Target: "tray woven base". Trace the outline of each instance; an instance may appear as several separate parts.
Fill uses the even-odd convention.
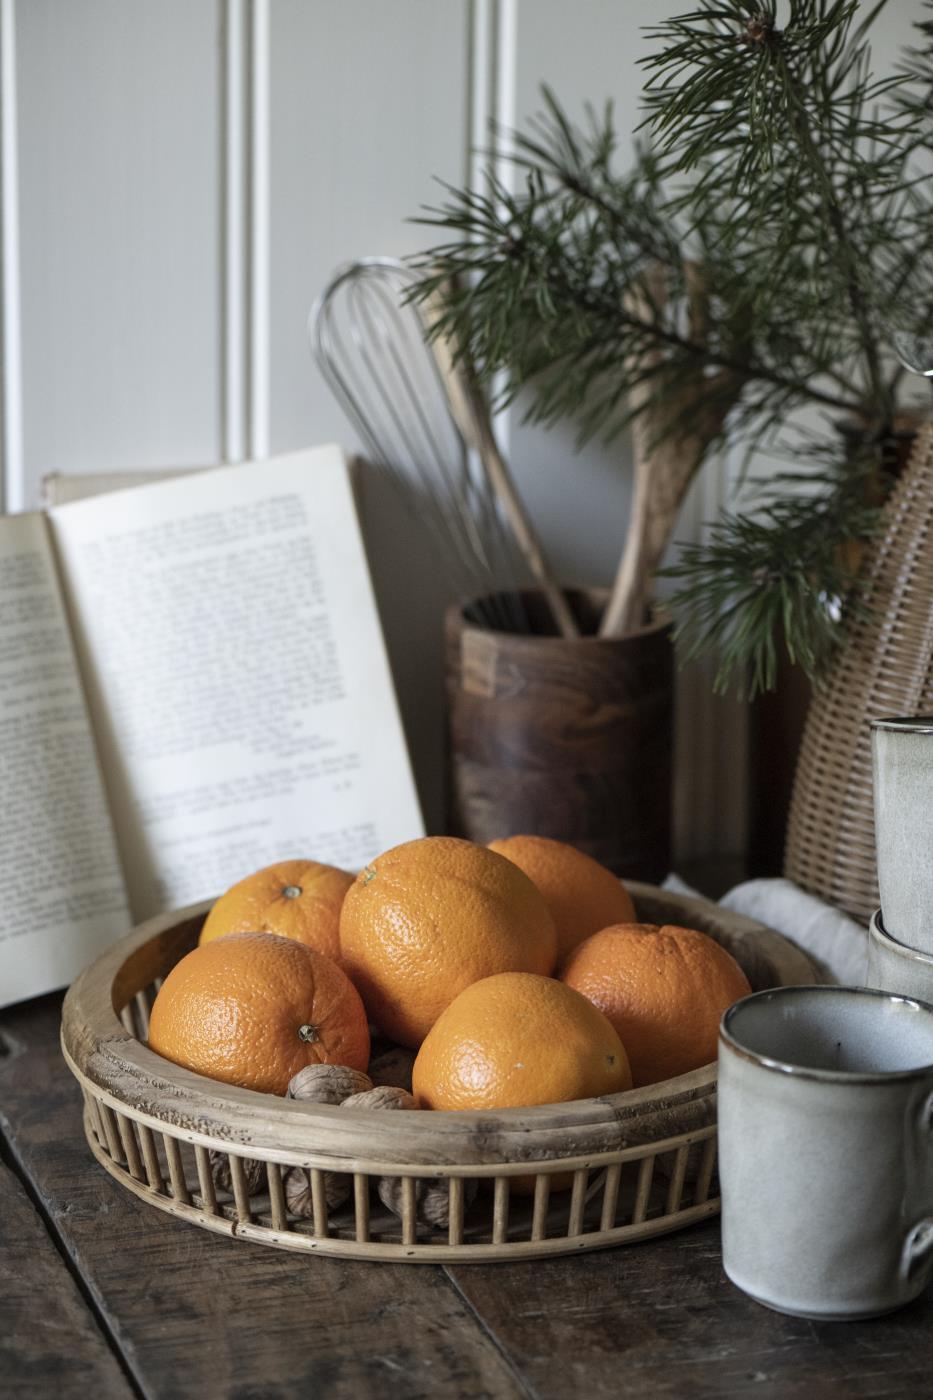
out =
[[[492,1178],[470,1210],[464,1210],[462,1189],[447,1229],[440,1233],[419,1223],[413,1207],[400,1219],[372,1204],[369,1174],[355,1173],[352,1204],[335,1212],[322,1206],[318,1220],[293,1220],[285,1208],[282,1179],[287,1167],[265,1162],[266,1182],[258,1195],[246,1196],[244,1176],[239,1198],[211,1187],[202,1192],[197,1149],[191,1154],[183,1140],[155,1130],[151,1137],[157,1170],[148,1171],[141,1153],[135,1165],[125,1147],[135,1133],[114,1110],[111,1129],[119,1139],[112,1152],[107,1130],[106,1107],[88,1095],[84,1131],[95,1158],[117,1181],[153,1206],[227,1236],[312,1253],[401,1261],[500,1260],[562,1254],[640,1240],[679,1229],[718,1213],[720,1202],[714,1181],[716,1125],[611,1159],[607,1167],[585,1162],[573,1171],[573,1188],[550,1195],[547,1187],[536,1189],[535,1197],[512,1197],[497,1184],[508,1178]],[[684,1184],[693,1144],[701,1145],[701,1156],[691,1184]],[[537,1182],[548,1182],[553,1174],[538,1176]],[[176,1147],[166,1150],[169,1137]]]
[[[148,1014],[161,979],[195,942],[209,903],[149,922],[107,953],[75,983],[64,1003],[63,1054],[85,1095],[85,1134],[94,1157],[119,1184],[159,1209],[228,1236],[305,1252],[397,1261],[504,1260],[562,1254],[640,1240],[687,1226],[716,1213],[715,1065],[630,1093],[495,1114],[410,1112],[389,1114],[288,1101],[217,1083],[170,1064],[147,1049]],[[687,898],[636,885],[631,887],[641,918],[702,926],[737,956],[755,987],[816,981],[810,961],[787,941],[747,919]],[[288,1209],[284,1180],[293,1167],[309,1173],[311,1212],[301,1219]],[[431,1190],[443,1207],[425,1219],[424,1194]],[[327,1205],[334,1183],[345,1187],[346,1204]],[[394,1181],[387,1209],[384,1177]]]

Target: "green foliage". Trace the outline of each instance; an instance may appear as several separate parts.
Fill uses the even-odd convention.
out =
[[[763,486],[760,508],[748,516],[727,511],[711,528],[707,545],[683,545],[679,563],[664,572],[684,584],[671,601],[678,618],[675,635],[684,645],[687,660],[715,645],[720,662],[714,688],[723,693],[734,683],[740,695],[751,696],[774,687],[777,677],[779,639],[783,639],[792,663],[801,665],[809,676],[818,677],[836,646],[844,600],[850,614],[859,612],[859,601],[852,589],[853,572],[862,548],[876,533],[879,512],[869,503],[877,476],[877,462],[872,450],[842,462],[813,448],[814,467],[808,471],[790,471],[771,476]]]
[[[725,430],[750,453],[771,449],[798,410],[815,405],[824,415],[823,465],[809,472],[806,504],[786,477],[776,479],[780,492],[750,519],[729,514],[714,528],[710,545],[686,550],[680,563],[682,626],[695,647],[719,647],[727,674],[747,674],[752,692],[772,683],[779,639],[815,675],[842,631],[832,600],[846,599],[854,582],[837,545],[866,536],[874,515],[865,503],[863,465],[847,463],[832,419],[855,416],[887,434],[905,382],[886,345],[892,316],[905,329],[921,331],[933,316],[933,203],[917,162],[930,149],[933,102],[933,7],[929,2],[898,72],[879,80],[872,72],[869,31],[885,3],[861,7],[851,0],[770,0],[699,0],[692,12],[661,22],[649,32],[659,47],[646,59],[644,142],[630,171],[615,170],[613,110],[589,111],[583,130],[569,121],[553,93],[544,90],[544,112],[511,138],[520,189],[513,194],[491,175],[484,190],[447,188],[447,200],[423,218],[443,239],[420,258],[420,295],[441,294],[439,323],[487,384],[500,375],[504,402],[525,391],[529,418],[546,423],[573,417],[585,436],[612,437],[648,404],[670,404],[665,433],[682,434],[676,392],[686,376],[702,375],[711,394],[742,388]],[[654,298],[646,274],[661,266],[668,295]]]

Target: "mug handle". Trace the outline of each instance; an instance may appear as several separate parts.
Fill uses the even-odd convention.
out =
[[[913,1226],[906,1237],[902,1251],[901,1262],[901,1274],[908,1283],[915,1282],[919,1274],[928,1271],[933,1261],[933,1217],[926,1217]]]
[[[901,1272],[906,1281],[915,1282],[919,1273],[928,1271],[933,1263],[933,1217],[927,1216],[915,1223],[906,1236],[901,1254]],[[933,1091],[924,1099],[917,1117],[916,1126],[922,1141],[930,1151],[929,1139],[933,1133]]]

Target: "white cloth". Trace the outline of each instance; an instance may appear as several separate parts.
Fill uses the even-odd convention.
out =
[[[778,932],[803,949],[818,965],[826,981],[857,986],[864,986],[867,972],[868,934],[866,928],[838,910],[802,890],[791,881],[783,878],[761,878],[742,883],[727,893],[720,902],[722,906],[753,919]],[[664,882],[664,889],[695,896],[699,893],[673,873]]]
[[[828,981],[857,986],[864,986],[867,972],[868,930],[847,915],[802,890],[791,881],[783,878],[768,878],[748,881],[734,888],[720,901],[723,906],[752,918],[781,933],[806,951],[820,966]]]

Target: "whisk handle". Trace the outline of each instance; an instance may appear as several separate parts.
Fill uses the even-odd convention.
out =
[[[559,634],[566,639],[580,636],[578,626],[564,594],[550,570],[541,543],[493,434],[487,405],[468,374],[455,364],[446,339],[439,334],[433,340],[432,347],[447,396],[450,413],[465,443],[476,451],[521,551],[547,602]],[[437,304],[429,299],[429,311],[438,309]]]
[[[538,536],[525,509],[510,472],[497,446],[488,418],[484,413],[480,421],[480,454],[494,490],[515,536],[518,545],[549,606],[560,635],[565,638],[579,638],[579,628],[564,594],[550,570]]]

